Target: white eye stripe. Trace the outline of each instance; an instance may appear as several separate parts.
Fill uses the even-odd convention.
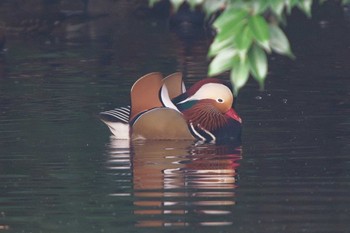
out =
[[[207,83],[209,84],[204,84],[195,94],[184,100],[178,103],[183,103],[188,101],[195,100],[208,99],[212,99],[218,102],[218,103],[222,103],[233,98],[231,90],[229,88],[222,84],[214,83]]]

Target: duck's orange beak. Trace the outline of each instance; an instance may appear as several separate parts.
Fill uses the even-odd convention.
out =
[[[242,123],[242,120],[233,108],[232,108],[226,112],[225,115],[239,122],[240,123]]]

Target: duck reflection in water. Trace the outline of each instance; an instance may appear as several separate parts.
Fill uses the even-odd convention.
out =
[[[238,162],[241,158],[241,148],[230,145],[220,145],[208,144],[196,145],[189,141],[173,141],[161,140],[131,141],[130,149],[127,145],[129,141],[111,139],[110,150],[110,168],[119,170],[118,166],[123,167],[128,166],[132,175],[132,190],[129,196],[133,195],[133,211],[137,227],[155,227],[201,225],[230,225],[232,220],[232,209],[235,204],[235,193]],[[116,193],[111,196],[124,196],[128,193]],[[131,160],[126,161],[127,157]]]

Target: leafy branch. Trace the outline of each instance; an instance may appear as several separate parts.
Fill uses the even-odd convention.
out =
[[[286,22],[286,16],[291,13],[293,8],[298,8],[302,11],[310,18],[313,0],[170,0],[175,12],[183,4],[187,3],[193,9],[199,6],[206,13],[207,17],[220,13],[213,23],[213,27],[216,31],[216,35],[208,51],[208,56],[211,60],[208,71],[208,76],[214,76],[230,70],[230,79],[233,84],[235,95],[245,84],[251,75],[259,84],[263,89],[268,69],[268,64],[267,55],[273,52],[293,58],[294,58],[289,41],[287,37],[281,28]],[[162,0],[149,0],[150,7]],[[350,3],[350,0],[342,0],[343,4]]]

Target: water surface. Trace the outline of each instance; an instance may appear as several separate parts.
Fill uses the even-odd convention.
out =
[[[250,82],[240,93],[235,106],[244,121],[243,145],[217,145],[178,141],[146,142],[119,141],[112,138],[107,128],[97,117],[98,112],[129,103],[129,88],[137,78],[148,72],[160,71],[166,74],[183,70],[186,83],[190,84],[204,77],[207,71],[206,51],[210,42],[210,33],[200,29],[172,30],[164,19],[132,13],[113,14],[80,22],[67,22],[66,30],[55,35],[35,34],[30,36],[10,35],[6,45],[7,51],[0,57],[0,232],[175,232],[179,231],[228,232],[348,232],[350,204],[349,116],[350,70],[350,25],[347,11],[340,11],[344,17],[335,18],[322,8],[312,21],[294,14],[287,28],[297,59],[293,61],[274,55],[269,57],[270,69],[265,91],[259,91],[255,82]],[[118,3],[130,7],[128,3]]]

